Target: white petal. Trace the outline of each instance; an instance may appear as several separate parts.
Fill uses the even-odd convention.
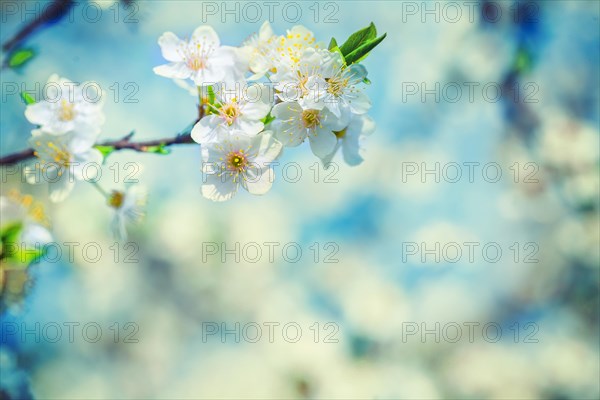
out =
[[[69,195],[73,188],[75,184],[74,180],[69,174],[65,172],[56,182],[49,182],[49,197],[51,202],[60,202],[64,200]]]
[[[274,179],[274,173],[271,168],[261,169],[253,169],[248,169],[246,177],[243,184],[248,191],[250,193],[254,195],[262,195],[266,193],[271,189]]]
[[[343,155],[344,159],[348,165],[353,166],[359,165],[364,160],[360,154],[360,147],[359,143],[358,136],[346,136],[343,140]]]
[[[367,112],[371,107],[371,102],[369,98],[366,94],[361,91],[355,92],[353,98],[349,101],[349,105],[353,113],[358,114],[363,114]]]
[[[50,104],[46,101],[41,101],[41,102],[29,105],[27,107],[25,111],[25,115],[29,122],[33,123],[31,124],[42,125],[47,124],[54,116]]]
[[[211,26],[207,25],[202,25],[195,29],[193,33],[191,42],[198,41],[202,44],[207,46],[220,47],[220,41],[217,33]]]
[[[274,134],[270,131],[265,131],[255,138],[252,143],[253,147],[258,147],[258,154],[254,162],[262,167],[278,158],[281,153],[283,147],[282,143],[275,139]]]
[[[264,124],[260,121],[254,121],[243,118],[239,118],[236,122],[236,128],[242,131],[245,135],[252,136],[256,135],[264,129]]]
[[[342,145],[343,141],[342,140],[338,140],[334,149],[330,154],[326,156],[321,158],[323,164],[325,169],[328,169],[332,162],[332,160]]]
[[[158,40],[158,43],[161,49],[162,54],[165,59],[171,62],[178,62],[183,61],[183,57],[180,51],[182,45],[185,43],[180,39],[172,32],[166,32],[160,36]]]
[[[154,68],[153,71],[158,75],[170,78],[184,79],[190,77],[191,71],[186,64],[181,62],[176,62],[178,63],[173,63],[161,65]]]
[[[334,149],[337,143],[337,139],[335,135],[330,131],[326,129],[318,129],[315,134],[309,136],[311,150],[317,157],[322,158],[330,154]]]
[[[231,178],[224,179],[225,175],[220,177],[216,174],[206,174],[202,177],[205,181],[202,185],[201,191],[204,197],[217,202],[225,201],[231,199],[237,191],[238,183],[234,182]]]
[[[217,135],[216,128],[219,122],[217,116],[213,115],[203,117],[199,122],[196,123],[191,132],[191,136],[194,141],[200,144],[210,143],[215,141]]]

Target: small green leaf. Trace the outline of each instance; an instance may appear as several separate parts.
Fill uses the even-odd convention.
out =
[[[153,146],[148,146],[143,148],[143,151],[149,153],[159,154],[164,155],[170,154],[170,149],[163,143],[159,144],[161,145]]]
[[[95,148],[100,151],[103,157],[103,159],[106,159],[115,149],[115,147],[113,146],[100,145],[96,145]]]
[[[352,65],[350,64],[356,63],[364,59],[369,53],[375,47],[384,40],[387,34],[383,34],[382,36],[376,39],[367,42],[345,56],[346,61],[347,65]]]
[[[363,84],[364,83],[368,85],[372,84],[371,83],[371,82],[366,76],[363,80]]]
[[[34,50],[28,48],[26,49],[21,49],[17,50],[10,54],[8,62],[9,67],[14,69],[22,67],[35,56]]]
[[[342,54],[345,56],[351,53],[357,49],[361,46],[377,37],[377,31],[375,26],[372,22],[369,26],[358,31],[352,34],[340,48]]]
[[[29,93],[25,92],[21,92],[21,97],[25,104],[28,105],[35,104],[36,102],[36,101]]]

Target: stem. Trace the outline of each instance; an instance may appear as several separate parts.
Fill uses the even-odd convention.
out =
[[[108,198],[109,196],[109,194],[95,181],[87,181],[90,182],[104,197]]]

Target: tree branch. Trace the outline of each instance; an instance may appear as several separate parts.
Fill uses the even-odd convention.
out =
[[[174,137],[137,142],[129,141],[133,135],[133,132],[122,138],[117,140],[103,142],[96,145],[101,146],[109,146],[114,147],[115,151],[127,149],[139,152],[147,152],[150,147],[159,146],[169,147],[170,146],[180,144],[188,144],[195,143],[191,137],[191,129],[195,123],[194,123]],[[5,156],[0,158],[0,166],[6,166],[22,162],[34,157],[33,149],[25,149],[25,150]]]
[[[120,139],[96,144],[95,146],[109,146],[113,147],[115,151],[120,150],[127,149],[139,152],[148,152],[149,147],[160,146],[168,147],[179,144],[187,144],[196,143],[191,137],[191,131],[197,122],[205,116],[206,112],[204,103],[198,106],[198,115],[196,120],[190,124],[182,131],[174,137],[138,142],[132,142],[131,139],[134,135],[133,131]],[[34,150],[30,148],[0,158],[0,166],[6,166],[22,162],[34,157]]]

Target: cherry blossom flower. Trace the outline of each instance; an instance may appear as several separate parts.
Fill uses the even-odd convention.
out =
[[[73,188],[77,180],[95,180],[99,172],[103,157],[101,153],[93,147],[96,138],[85,135],[79,135],[73,132],[69,132],[63,135],[56,136],[40,130],[31,131],[33,136],[29,141],[38,160],[32,165],[25,168],[27,183],[36,184],[46,181],[49,185],[50,197],[51,202],[59,202],[65,199]]]
[[[261,84],[250,85],[242,84],[236,84],[234,90],[227,90],[223,84],[216,92],[216,105],[209,105],[209,115],[204,116],[193,128],[191,134],[193,139],[198,143],[203,144],[216,142],[222,136],[235,131],[241,131],[245,134],[251,136],[256,135],[264,129],[264,123],[260,120],[267,116],[272,106],[272,90]]]
[[[313,109],[303,109],[298,102],[291,102],[287,103],[280,103],[274,106],[272,113],[276,119],[272,122],[272,127],[276,134],[276,138],[282,142],[285,146],[292,147],[298,146],[308,137],[311,149],[314,154],[321,158],[330,154],[335,148],[337,141],[334,131],[340,131],[347,126],[348,121],[341,118],[338,118],[325,108],[321,110]]]
[[[189,40],[183,40],[179,38],[172,32],[165,32],[158,41],[163,56],[169,63],[154,68],[154,72],[161,76],[176,79],[192,79],[196,86],[210,85],[220,82],[236,79],[240,77],[242,65],[238,52],[235,48],[227,46],[221,46],[219,37],[212,27],[205,25],[196,28]]]
[[[28,105],[25,112],[26,118],[32,123],[38,126],[46,132],[57,135],[72,131],[93,135],[98,134],[105,119],[102,109],[101,91],[98,85],[92,82],[86,82],[79,85],[67,79],[52,75],[47,82],[44,88],[44,100]]]
[[[371,106],[370,100],[366,94],[356,86],[367,77],[367,72],[363,65],[356,64],[346,67],[340,54],[336,52],[330,52],[331,56],[327,62],[326,66],[322,68],[320,74],[314,74],[308,78],[305,85],[306,91],[304,98],[304,107],[320,109],[324,107],[328,108],[335,116],[340,117],[344,114],[365,114]]]
[[[259,195],[264,194],[270,190],[274,179],[274,173],[269,164],[279,156],[283,145],[275,139],[270,131],[264,131],[259,135],[250,137],[242,133],[236,133],[218,143],[213,143],[202,147],[204,182],[202,186],[202,192],[203,196],[214,201],[225,201],[231,199],[236,193],[240,186],[247,190],[250,194]]]
[[[122,241],[126,240],[127,234],[126,225],[129,223],[137,223],[143,218],[147,197],[147,193],[146,189],[138,185],[133,184],[127,186],[124,191],[113,190],[109,195],[107,201],[108,205],[115,211],[111,223],[111,229],[115,238]]]

